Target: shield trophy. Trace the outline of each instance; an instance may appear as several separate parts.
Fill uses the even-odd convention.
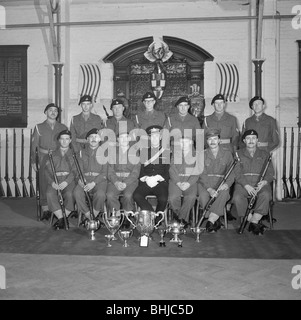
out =
[[[125,216],[127,219],[135,229],[137,229],[140,235],[140,246],[145,247],[147,247],[149,241],[150,235],[154,230],[158,228],[159,224],[163,221],[164,217],[164,212],[162,211],[155,212],[147,210],[143,210],[135,212],[131,211],[129,211],[125,212]],[[155,222],[155,218],[161,215],[161,219],[156,223]],[[135,218],[134,222],[129,218],[129,214]]]
[[[109,245],[110,240],[117,240],[116,236],[115,238],[115,233],[118,231],[122,224],[124,220],[125,215],[123,211],[122,210],[118,210],[118,211],[113,210],[112,214],[109,217],[106,211],[105,213],[104,211],[103,216],[104,223],[106,227],[110,233],[110,235],[107,235],[106,238],[108,238],[108,247]]]

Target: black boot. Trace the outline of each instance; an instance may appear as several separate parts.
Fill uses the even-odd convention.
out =
[[[52,215],[51,211],[47,210],[48,211],[43,211],[41,219],[41,221],[45,220],[48,221],[51,217],[51,213]]]
[[[210,221],[207,221],[206,226],[206,232],[211,233],[212,233],[216,232],[214,224]]]
[[[255,235],[263,235],[264,232],[267,227],[262,224],[257,224],[250,222],[249,226],[248,231],[253,233]]]
[[[57,220],[53,226],[54,231],[55,230],[64,229],[65,227],[64,219],[62,218],[61,218]]]

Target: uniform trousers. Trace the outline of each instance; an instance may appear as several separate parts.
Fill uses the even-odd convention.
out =
[[[169,200],[168,200],[172,210],[177,214],[179,219],[183,219],[188,222],[189,218],[190,212],[195,203],[197,195],[197,184],[194,184],[184,191],[181,190],[174,182],[170,181],[169,184]],[[182,199],[182,195],[183,197],[183,202]]]
[[[112,212],[114,208],[115,210],[119,211],[121,206],[120,203],[121,200],[122,207],[124,210],[129,211],[134,211],[134,205],[133,194],[138,185],[138,181],[134,182],[126,187],[123,191],[118,190],[115,185],[111,182],[108,183],[107,194],[107,203],[108,209],[111,213]],[[119,202],[119,196],[122,195],[122,196]]]
[[[71,182],[64,190],[61,190],[62,195],[65,208],[66,209],[70,211],[74,211],[75,207],[74,208],[75,202],[73,192],[75,186],[75,182]],[[60,210],[61,210],[61,208],[58,196],[58,192],[50,185],[48,185],[46,192],[48,206],[50,211],[53,212]]]
[[[267,184],[259,191],[257,195],[257,199],[253,208],[253,211],[262,215],[267,215],[268,213],[270,200],[272,200],[272,195],[271,188],[269,184]],[[235,184],[234,192],[233,196],[232,201],[237,211],[237,215],[241,217],[245,215],[247,209],[248,203],[248,197],[249,197],[248,193],[244,187],[239,184]]]
[[[93,189],[89,191],[89,194],[92,201],[93,209],[98,212],[104,212],[104,208],[106,197],[107,181],[105,181],[95,185]],[[77,185],[74,190],[74,195],[77,206],[78,211],[84,213],[86,213],[90,211],[88,205],[87,206],[86,196],[83,188],[79,185]]]
[[[39,169],[39,182],[40,200],[40,205],[43,206],[47,206],[47,197],[46,195],[48,184],[46,180],[45,175],[46,162],[48,159],[48,155],[40,154],[39,157],[40,166]]]
[[[213,212],[219,216],[223,216],[224,214],[224,209],[227,202],[230,198],[229,192],[229,188],[228,190],[224,190],[220,191],[216,199],[211,206],[209,210],[209,212]],[[210,199],[210,195],[208,191],[206,190],[204,186],[199,183],[198,186],[198,190],[199,200],[202,207],[204,209],[206,205]]]
[[[140,209],[143,210],[153,211],[153,208],[150,202],[149,202],[144,198],[148,195],[155,195],[157,199],[157,201],[156,212],[160,211],[164,211],[166,207],[168,199],[168,183],[165,181],[159,182],[158,185],[152,188],[147,185],[146,182],[142,182],[140,180],[138,186],[134,192],[133,197],[134,200],[137,204]]]

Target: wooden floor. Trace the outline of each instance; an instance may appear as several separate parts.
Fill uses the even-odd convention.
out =
[[[301,300],[300,272],[298,281],[292,280],[299,274],[292,274],[292,268],[296,265],[301,265],[301,260],[230,259],[182,258],[180,248],[178,258],[97,256],[54,255],[20,254],[0,253],[0,265],[4,266],[6,271],[6,289],[0,290],[0,300],[61,300],[65,299],[88,300],[204,300]],[[275,225],[275,229],[301,229],[301,202],[276,203],[275,217],[278,221]],[[7,212],[11,209],[2,210],[0,201],[0,225],[27,225],[32,224],[27,218],[17,212]],[[300,289],[293,289],[292,281],[300,285]],[[33,224],[42,224],[34,220]]]

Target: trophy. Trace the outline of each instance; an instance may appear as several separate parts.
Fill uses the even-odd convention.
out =
[[[121,226],[124,220],[124,216],[125,216],[124,212],[120,210],[116,212],[114,209],[111,215],[112,216],[108,216],[107,212],[105,212],[103,213],[103,217],[104,223],[106,227],[111,234],[111,240],[117,240],[117,238],[115,236],[115,234]]]
[[[195,233],[197,237],[196,238],[196,242],[200,242],[200,234],[206,230],[205,228],[198,227],[194,227],[192,228],[191,229],[191,230],[194,235]]]
[[[95,240],[95,231],[97,231],[99,229],[100,225],[100,221],[97,219],[93,220],[88,220],[85,222],[85,226],[88,231],[90,230],[91,231],[90,236],[90,238],[91,240]]]
[[[111,243],[110,243],[114,236],[113,234],[109,234],[105,235],[105,236],[107,240],[107,247],[112,247]]]
[[[183,224],[181,222],[175,221],[173,221],[168,225],[167,232],[171,232],[173,235],[172,239],[169,241],[172,242],[178,243],[178,246],[181,247],[182,247],[182,241],[180,237],[178,236],[181,234],[186,234],[186,231]]]
[[[132,224],[133,228],[136,228],[140,234],[140,246],[144,246],[142,247],[148,246],[148,241],[153,230],[156,229],[164,218],[164,212],[162,211],[155,212],[147,210],[142,210],[137,212],[129,211],[126,212],[125,215],[128,221]],[[161,215],[161,219],[155,224],[155,218],[159,216]],[[129,214],[136,218],[134,222],[129,218]]]
[[[165,233],[166,235],[166,230],[162,228],[158,228],[158,232],[160,236],[160,242],[159,246],[161,247],[165,247],[166,245],[164,239]]]
[[[124,241],[123,247],[127,247],[129,246],[127,242],[127,241],[133,234],[133,229],[129,230],[119,230],[118,233],[119,236],[122,241]]]

